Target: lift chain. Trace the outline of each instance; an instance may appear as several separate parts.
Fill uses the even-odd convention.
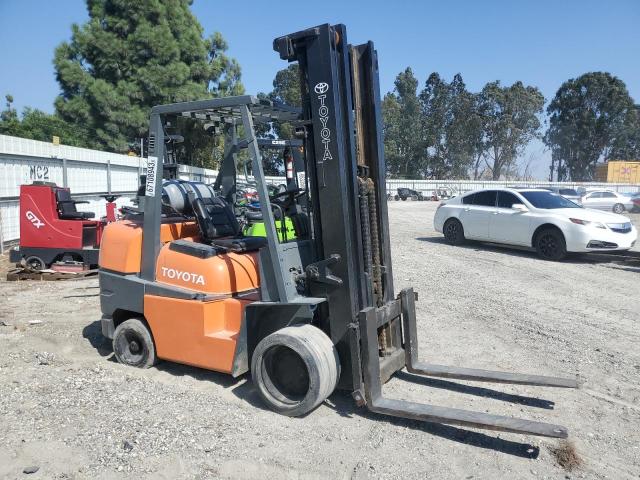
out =
[[[375,185],[371,178],[367,178],[366,182],[368,187],[368,195],[369,199],[368,203],[369,211],[369,227],[371,238],[371,245],[373,265],[373,274],[374,292],[376,299],[376,303],[379,308],[383,303],[382,270],[380,248],[380,242],[378,224],[378,218]]]

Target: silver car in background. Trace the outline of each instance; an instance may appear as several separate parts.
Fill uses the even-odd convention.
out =
[[[619,214],[625,211],[630,211],[634,208],[634,204],[631,198],[620,193],[614,191],[602,189],[603,190],[591,190],[586,192],[580,201],[583,207],[593,209],[609,211]]]
[[[562,187],[541,187],[542,189],[547,190],[560,195],[567,199],[572,201],[575,203],[579,203],[581,198],[580,194],[576,190],[572,188]]]

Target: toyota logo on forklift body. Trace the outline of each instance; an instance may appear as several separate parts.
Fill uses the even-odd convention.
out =
[[[328,92],[327,91],[329,87],[327,83],[325,82],[320,82],[315,85],[314,90],[317,94],[324,94],[322,93]]]

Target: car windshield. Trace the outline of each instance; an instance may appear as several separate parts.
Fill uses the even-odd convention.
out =
[[[545,209],[577,208],[581,208],[580,206],[558,194],[547,191],[521,191],[520,194],[536,208]]]

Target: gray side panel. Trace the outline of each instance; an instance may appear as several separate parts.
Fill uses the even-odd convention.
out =
[[[116,309],[128,310],[144,314],[144,294],[187,300],[199,299],[208,300],[208,296],[187,290],[144,280],[135,275],[127,275],[101,270],[99,270],[99,281],[101,293],[101,307],[103,315],[111,317]]]
[[[122,309],[140,313],[144,313],[144,284],[137,276],[131,275],[124,275],[100,270],[99,275],[100,296],[101,310],[104,316],[111,317],[116,309]]]

